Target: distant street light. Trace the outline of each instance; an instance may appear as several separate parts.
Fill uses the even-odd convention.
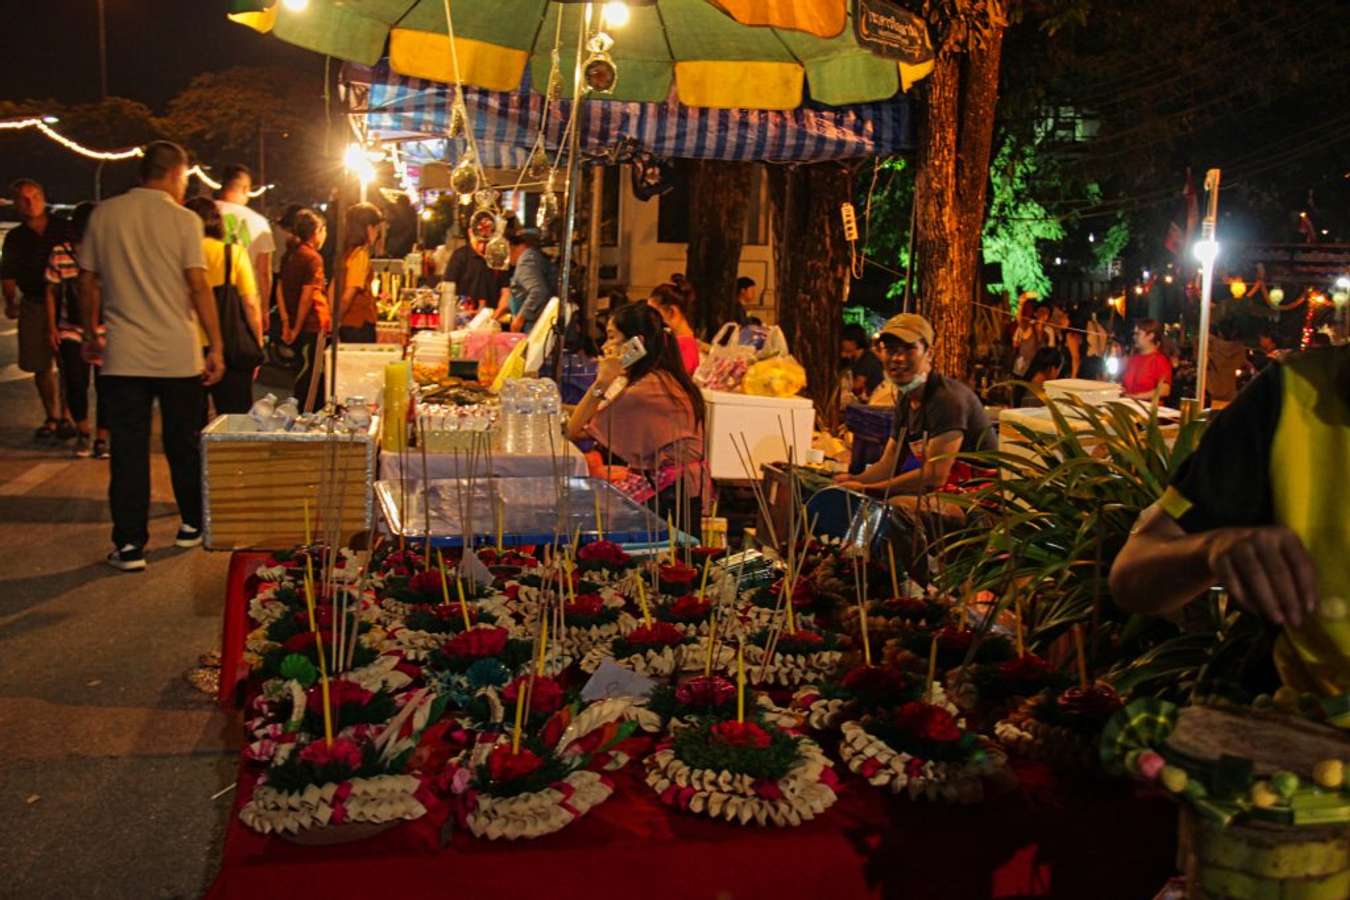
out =
[[[309,4],[309,0],[283,0],[283,4],[286,9],[292,12],[302,12],[306,10]]]

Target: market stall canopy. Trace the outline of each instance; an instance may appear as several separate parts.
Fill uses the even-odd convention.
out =
[[[783,111],[748,109],[690,109],[672,101],[650,103],[591,100],[581,135],[582,153],[594,158],[624,144],[659,157],[782,162],[808,162],[882,156],[908,152],[914,147],[910,100],[899,95],[881,102],[834,107],[809,102],[800,108]],[[400,76],[384,61],[372,68],[349,64],[344,73],[354,107],[362,111],[364,132],[372,139],[420,142],[406,146],[412,156],[455,162],[464,142],[442,140],[449,129],[455,91],[447,84]],[[511,169],[524,165],[535,143],[545,109],[545,96],[531,90],[528,74],[518,89],[509,93],[466,88],[465,99],[482,163],[490,168]],[[570,114],[570,101],[547,105],[544,147],[556,152]]]
[[[731,109],[787,110],[800,107],[805,99],[834,106],[885,100],[925,76],[932,69],[932,50],[923,20],[888,0],[631,0],[627,24],[609,29],[616,42],[610,52],[619,74],[609,100],[659,104],[674,96],[683,106]],[[518,91],[528,71],[534,84],[546,85],[556,36],[561,34],[561,72],[572,72],[576,63],[575,38],[582,26],[584,4],[554,0],[315,0],[296,10],[276,0],[231,0],[232,19],[290,43],[347,61],[373,66],[387,53],[391,68],[400,75],[439,82],[455,81],[445,11],[450,8],[461,82],[498,93]],[[564,78],[564,94],[571,95],[571,78]]]

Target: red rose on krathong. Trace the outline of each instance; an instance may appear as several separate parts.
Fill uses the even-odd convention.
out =
[[[792,600],[794,607],[801,608],[810,606],[816,598],[815,588],[808,582],[799,578],[794,586]],[[770,593],[775,601],[780,597],[784,589],[783,580],[780,578],[771,584]]]
[[[316,639],[315,633],[310,631],[303,631],[289,638],[283,643],[283,647],[290,652],[302,653],[315,645]]]
[[[939,649],[944,652],[951,653],[964,653],[969,650],[974,638],[974,631],[970,629],[960,629],[949,626],[938,631],[937,638]]]
[[[629,633],[625,638],[630,646],[676,646],[683,643],[686,637],[684,631],[672,624],[655,620],[652,624],[638,627]]]
[[[543,766],[543,760],[531,751],[523,748],[517,753],[512,753],[510,744],[500,744],[491,751],[487,763],[489,774],[492,780],[497,783],[505,783],[528,776]]]
[[[682,564],[664,564],[659,567],[659,579],[665,582],[687,584],[699,575],[698,570]]]
[[[771,738],[768,732],[758,725],[752,722],[723,721],[711,726],[710,733],[715,739],[728,746],[742,748],[765,749],[771,744]]]
[[[852,693],[873,696],[888,696],[900,693],[906,688],[906,680],[904,675],[894,668],[881,666],[858,666],[845,674],[841,680],[841,685]]]
[[[505,628],[473,628],[458,634],[443,646],[443,650],[450,658],[473,659],[498,656],[505,650],[509,634]]]
[[[1053,672],[1051,666],[1044,660],[1033,654],[1024,654],[1023,656],[1008,660],[1001,663],[998,668],[999,673],[1004,679],[1019,683],[1039,683],[1047,679]]]
[[[905,773],[908,778],[913,779],[922,777],[924,773],[924,767],[927,761],[912,757],[905,762]]]
[[[756,795],[761,798],[772,801],[782,800],[783,794],[778,782],[765,779],[754,782],[752,787]]]
[[[315,607],[315,619],[316,627],[323,629],[331,628],[334,617],[334,611],[331,604],[320,604]],[[309,614],[307,609],[302,608],[293,613],[293,620],[302,627],[309,628]]]
[[[550,678],[540,676],[535,678],[533,688],[529,690],[529,709],[532,714],[551,714],[562,706],[563,691],[556,681]],[[513,707],[520,692],[529,681],[528,677],[523,676],[508,684],[502,691],[501,697],[505,705]]]
[[[337,764],[352,770],[359,768],[362,762],[362,754],[360,746],[347,738],[338,738],[332,742],[331,746],[327,745],[323,739],[313,741],[300,752],[300,759],[316,767]]]
[[[408,589],[419,594],[434,596],[442,596],[441,576],[439,570],[434,569],[419,572],[413,575],[408,582]],[[454,596],[453,575],[447,573],[447,586],[451,592],[451,596]]]
[[[602,595],[591,593],[579,594],[565,606],[565,615],[572,616],[595,617],[600,615],[604,610],[604,600]]]
[[[937,706],[915,701],[907,703],[900,707],[895,716],[895,723],[899,728],[911,732],[922,739],[938,742],[952,742],[961,739],[961,732],[954,717],[946,710]]]
[[[698,620],[706,617],[711,609],[711,604],[703,598],[692,594],[688,594],[681,597],[669,608],[669,612],[672,617],[683,620]]]
[[[348,704],[364,706],[370,702],[374,694],[354,682],[346,680],[334,680],[329,683],[329,702],[332,709],[339,709]],[[311,710],[322,710],[323,696],[321,683],[317,682],[306,691],[306,707]]]
[[[602,540],[591,543],[581,548],[578,552],[577,556],[580,561],[618,567],[626,565],[630,559],[629,555],[616,543]]]
[[[676,688],[675,695],[677,702],[686,706],[714,707],[724,705],[736,696],[736,686],[726,678],[714,675],[707,677],[694,677]]]
[[[1109,685],[1099,684],[1087,688],[1077,687],[1064,691],[1056,700],[1062,711],[1075,715],[1102,720],[1107,719],[1123,706],[1123,702],[1117,693]]]

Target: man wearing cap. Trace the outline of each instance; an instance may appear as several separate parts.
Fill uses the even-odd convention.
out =
[[[956,460],[955,454],[995,449],[995,438],[987,414],[977,396],[966,385],[933,370],[933,327],[924,317],[914,314],[901,314],[890,318],[879,335],[878,346],[888,380],[893,384],[897,398],[891,437],[880,459],[856,476],[840,475],[834,480],[846,488],[894,498],[897,505],[912,505],[912,496],[955,487],[971,475],[969,466]]]

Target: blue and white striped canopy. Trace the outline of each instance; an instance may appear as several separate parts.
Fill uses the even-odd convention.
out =
[[[588,155],[601,155],[626,138],[637,142],[638,148],[659,157],[778,162],[816,162],[898,154],[912,150],[914,143],[910,101],[901,93],[886,101],[838,107],[809,103],[791,111],[691,108],[672,99],[663,104],[588,100],[583,115],[582,149]],[[399,76],[391,71],[386,60],[370,70],[349,65],[347,79],[365,113],[365,125],[370,137],[385,140],[423,139],[422,147],[446,160],[442,141],[449,127],[453,89],[447,84]],[[545,99],[530,89],[527,78],[517,92],[496,92],[466,87],[465,96],[482,163],[489,168],[513,168],[523,165],[538,135]],[[570,111],[568,100],[549,105],[544,145],[556,152]],[[449,158],[456,155],[453,141]]]

